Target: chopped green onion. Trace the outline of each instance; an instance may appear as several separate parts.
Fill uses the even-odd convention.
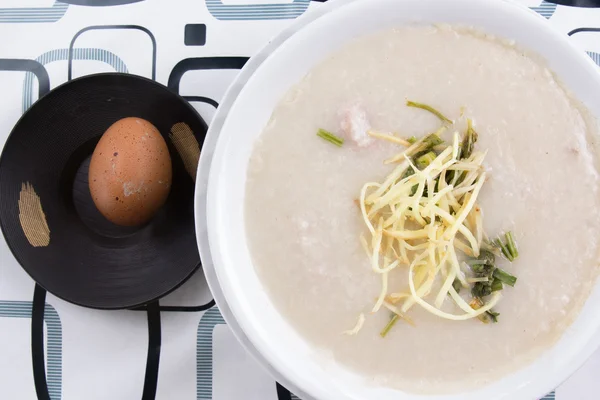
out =
[[[469,266],[486,265],[493,265],[493,262],[490,263],[488,260],[482,259],[473,259],[469,260],[466,260],[465,263]]]
[[[436,133],[432,133],[421,139],[420,143],[418,144],[413,153],[414,155],[412,158],[413,163],[418,164],[417,166],[423,169],[431,163],[438,156],[432,149],[436,146],[440,144],[444,143],[437,132]],[[405,172],[401,179],[403,179],[415,173],[414,172],[411,166]]]
[[[471,293],[474,297],[481,298],[488,296],[492,293],[492,286],[491,282],[476,282],[473,286],[471,290]]]
[[[500,314],[491,310],[487,310],[489,311],[486,311],[486,315],[489,316],[489,317],[493,323],[497,323],[498,322],[497,318]]]
[[[401,178],[401,180],[406,178],[415,174],[415,172],[411,165],[405,171]]]
[[[492,292],[498,291],[503,289],[503,284],[501,280],[496,278],[493,281],[491,286]]]
[[[385,327],[380,333],[380,335],[382,338],[386,338],[385,337],[396,323],[399,319],[399,317],[397,314],[393,314],[393,315],[388,323]]]
[[[420,169],[424,169],[428,166],[435,160],[437,156],[434,152],[430,151],[418,157],[415,161],[416,166]]]
[[[460,151],[460,159],[464,159],[470,157],[473,151],[475,143],[478,139],[478,135],[475,131],[472,126],[472,120],[467,118],[467,131],[465,135],[461,144]]]
[[[453,121],[444,116],[442,113],[432,107],[428,105],[411,101],[407,101],[407,106],[412,107],[419,108],[428,111],[436,116],[442,121],[451,124],[453,123]]]
[[[499,239],[496,239],[495,243],[501,250],[503,255],[511,262],[515,259],[514,258],[506,245],[498,238]]]
[[[482,264],[478,261],[480,260],[472,260],[477,262],[476,264],[470,265],[474,273],[479,274],[484,274],[485,272],[485,270],[484,269],[486,264]]]
[[[342,147],[344,140],[328,131],[323,129],[319,129],[317,133],[317,136],[339,147]]]
[[[481,263],[473,265],[470,266],[472,270],[477,276],[478,277],[486,277],[490,278],[492,277],[495,266],[494,264],[484,264]]]
[[[484,323],[489,324],[490,320],[494,323],[498,323],[497,318],[500,314],[495,312],[491,309],[480,315],[477,318]],[[473,310],[477,310],[484,306],[484,303],[482,299],[478,297],[474,297],[469,304]]]
[[[482,250],[480,251],[479,260],[484,264],[494,264],[495,262],[495,255],[490,251],[486,250]]]
[[[411,191],[410,195],[411,197],[415,195],[418,188],[418,185],[416,184],[411,187]]]
[[[503,255],[511,262],[515,260],[519,255],[517,246],[512,232],[505,233],[506,243],[503,243],[500,238],[496,239],[494,243],[501,249]]]
[[[479,253],[479,258],[475,258],[471,260],[466,260],[465,262],[468,266],[479,265],[493,265],[496,260],[496,256],[491,251],[487,250],[481,250]]]
[[[507,272],[502,270],[503,269],[496,268],[493,275],[494,277],[495,278],[503,283],[508,285],[514,288],[515,282],[516,284],[517,278],[513,276]]]
[[[516,259],[519,255],[516,243],[512,232],[509,232],[505,234],[505,235],[507,243],[507,247],[513,258],[514,259]]]
[[[424,150],[425,151],[429,150],[434,147],[436,146],[444,143],[443,139],[436,133],[432,133],[423,139],[423,144],[425,145]]]
[[[412,136],[406,140],[411,144],[414,144],[417,140],[418,139],[414,136]]]

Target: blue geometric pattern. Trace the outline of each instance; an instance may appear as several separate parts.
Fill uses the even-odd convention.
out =
[[[31,8],[0,8],[0,23],[49,23],[58,21],[64,16],[69,5],[56,0],[52,7],[47,7],[43,8],[39,7]]]
[[[128,70],[123,60],[111,52],[103,49],[93,48],[78,48],[73,49],[72,60],[92,60],[105,62],[110,65],[118,72],[128,73]],[[23,113],[33,104],[33,84],[34,74],[27,71],[23,86],[23,92],[22,109]],[[69,55],[69,49],[59,49],[48,51],[35,59],[43,65],[56,61],[64,61],[68,59]]]
[[[213,307],[203,315],[199,323],[197,334],[197,351],[196,355],[197,367],[197,400],[212,400],[212,395],[213,358],[213,331],[216,325],[221,324],[226,324],[218,308]]]
[[[47,373],[47,382],[48,390],[51,400],[61,400],[62,394],[62,328],[59,316],[55,309],[50,305],[46,303],[44,313],[44,320],[46,324],[47,334],[47,359],[46,363]],[[31,318],[32,306],[32,302],[16,301],[0,301],[0,317],[9,318]]]
[[[592,59],[596,64],[600,66],[600,53],[593,52],[589,52],[589,50],[587,53]]]
[[[544,17],[548,19],[552,17],[556,10],[557,6],[556,4],[543,1],[540,6],[535,7],[531,7],[531,9],[535,11]]]
[[[215,19],[229,21],[287,20],[297,18],[306,12],[311,0],[290,0],[286,3],[272,4],[224,4],[225,0],[204,0],[208,11]],[[214,307],[206,312],[200,320],[197,332],[197,351],[196,355],[197,379],[196,387],[198,400],[212,399],[213,355],[213,332],[216,325],[226,324],[218,309]],[[46,356],[47,384],[51,400],[61,400],[62,394],[62,328],[59,315],[51,305],[45,304],[44,319],[47,335]],[[70,5],[56,0],[51,7],[13,8],[0,8],[0,23],[50,23],[62,20]],[[80,48],[72,50],[71,59],[100,61],[112,66],[115,71],[127,73],[128,69],[122,59],[109,51],[97,48]],[[0,301],[0,318],[31,318],[32,302]],[[33,90],[35,75],[27,71],[23,85],[22,109],[24,113],[33,103]],[[65,61],[69,59],[69,49],[56,49],[43,54],[35,60],[44,65],[56,61]],[[540,6],[530,8],[549,20],[558,9],[556,4],[543,1]],[[587,51],[588,55],[600,66],[600,53]],[[555,391],[545,396],[542,400],[556,400]],[[299,400],[293,393],[291,399]],[[95,0],[99,5],[103,0]],[[265,0],[246,0],[249,1],[267,1]]]
[[[310,0],[294,0],[290,3],[276,4],[249,4],[245,5],[225,4],[220,0],[205,0],[208,11],[217,19],[222,20],[235,20],[239,21],[246,20],[272,20],[293,19],[298,17],[306,11],[310,3]]]

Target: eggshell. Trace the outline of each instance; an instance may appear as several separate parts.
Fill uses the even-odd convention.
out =
[[[172,177],[172,167],[170,155],[165,141],[157,128],[147,121],[139,118],[129,117],[120,120],[111,125],[98,142],[92,156],[89,169],[89,187],[93,201],[102,215],[115,224],[123,226],[138,226],[150,220],[167,199],[171,187]]]

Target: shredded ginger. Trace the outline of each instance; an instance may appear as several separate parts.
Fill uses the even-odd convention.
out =
[[[370,132],[371,137],[407,146],[405,150],[384,162],[397,165],[381,182],[369,182],[362,187],[358,199],[360,210],[368,234],[359,238],[368,255],[372,271],[381,277],[381,290],[371,310],[374,314],[383,308],[393,308],[394,312],[403,317],[415,304],[440,318],[460,321],[480,317],[493,308],[501,298],[500,291],[494,292],[486,303],[474,308],[458,294],[456,286],[469,288],[473,281],[467,278],[458,256],[461,252],[469,257],[478,257],[485,237],[482,225],[482,213],[477,201],[486,180],[486,172],[482,165],[487,153],[472,150],[477,135],[472,127],[472,121],[468,119],[468,130],[462,141],[458,132],[453,133],[450,144],[443,144],[440,135],[451,125],[443,120],[444,124],[436,133],[424,137],[414,143],[404,143],[400,140],[391,140],[388,134]],[[393,274],[406,274],[408,286],[404,291],[390,292],[388,275]],[[361,318],[358,325],[351,332],[355,334],[365,321]],[[452,302],[455,306],[442,308],[446,302]]]

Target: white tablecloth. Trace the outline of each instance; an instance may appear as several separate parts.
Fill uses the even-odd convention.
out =
[[[141,75],[178,88],[181,95],[207,97],[219,102],[238,70],[220,68],[218,61],[209,69],[198,69],[191,59],[214,57],[248,57],[298,16],[320,5],[308,0],[263,0],[262,3],[280,4],[267,12],[260,0],[69,0],[70,4],[48,0],[0,0],[0,140],[4,141],[16,121],[41,93],[66,81],[68,48],[73,47],[72,78],[99,71],[120,71]],[[148,330],[146,313],[141,311],[96,311],[73,306],[49,294],[46,298],[45,356],[48,391],[52,400],[128,400],[141,398],[148,350]],[[228,399],[285,400],[290,397],[282,390],[278,393],[275,382],[241,349],[215,307],[207,311],[194,311],[193,307],[208,304],[212,298],[200,271],[181,288],[161,301],[161,305],[180,306],[161,313],[162,335],[157,399]],[[2,239],[0,245],[0,399],[36,399],[31,348],[31,311],[34,283],[15,261]],[[581,9],[542,3],[538,0],[519,0],[549,18],[558,31],[572,35],[572,40],[600,63],[600,9]],[[600,398],[600,354],[596,354],[579,372],[556,390],[558,400],[595,400]],[[199,102],[191,102],[209,123],[214,113],[214,106]],[[28,73],[27,60],[35,60],[47,73],[48,79]],[[114,6],[97,7],[100,3]]]

